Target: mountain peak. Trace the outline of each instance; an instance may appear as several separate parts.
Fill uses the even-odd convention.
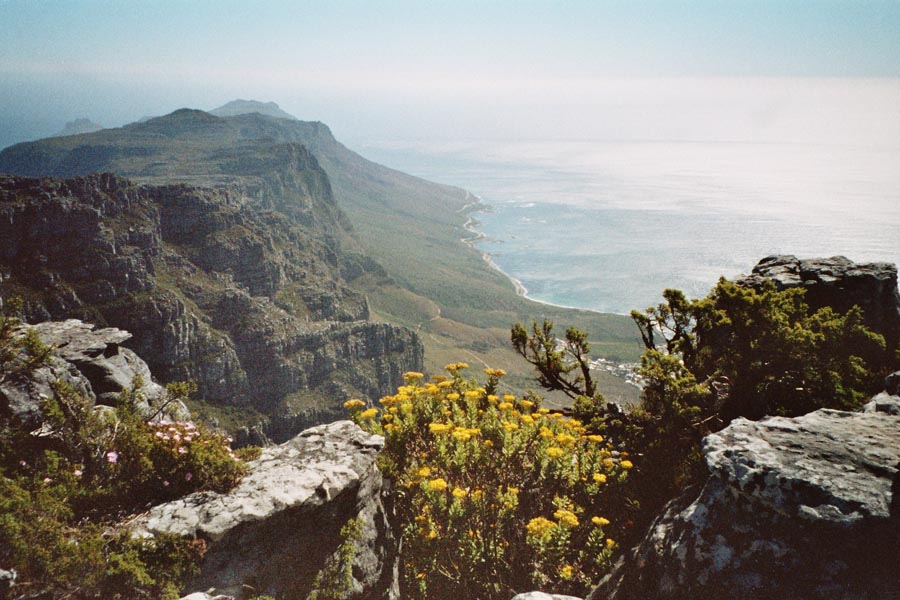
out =
[[[294,120],[298,120],[296,117],[284,111],[274,102],[262,102],[254,100],[246,100],[238,99],[230,102],[209,112],[210,114],[221,117],[227,117],[253,113],[257,113],[273,117]]]
[[[103,129],[103,126],[96,123],[87,118],[78,118],[73,121],[67,122],[63,129],[52,137],[60,137],[94,132]]]

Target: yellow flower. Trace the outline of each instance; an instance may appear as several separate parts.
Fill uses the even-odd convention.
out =
[[[589,435],[588,434],[587,439],[593,442],[600,443],[604,441],[604,439],[602,435]]]
[[[439,389],[443,389],[451,387],[454,384],[450,381],[445,380],[440,382],[439,383],[438,381],[437,386]]]
[[[517,487],[507,487],[507,492],[510,494],[518,496],[519,490]]]
[[[399,406],[401,413],[406,414],[407,414],[411,413],[413,409],[413,405],[409,402],[405,402]]]
[[[562,433],[556,436],[556,440],[560,445],[567,446],[573,444],[576,440],[576,438],[568,434]]]
[[[357,399],[346,400],[343,405],[345,409],[350,410],[362,407],[366,405],[364,401]]]
[[[538,413],[544,415],[548,414],[551,411],[547,408],[543,407],[537,410]]]
[[[418,372],[411,371],[404,373],[403,378],[407,383],[412,383],[410,382],[418,381],[424,378],[424,374]]]
[[[525,409],[528,409],[534,406],[534,402],[527,400],[522,399],[524,400],[520,400],[519,404]]]
[[[565,565],[559,569],[559,574],[562,579],[567,580],[571,579],[573,576],[573,567],[569,565]]]
[[[433,422],[429,424],[429,428],[430,432],[434,434],[443,433],[449,431],[453,429],[453,425]]]
[[[504,394],[503,399],[504,401],[509,402],[514,402],[516,397],[512,394]]]
[[[504,429],[507,431],[513,431],[517,430],[520,426],[516,423],[508,422],[503,422],[502,424]]]
[[[481,395],[479,391],[475,390],[469,390],[465,392],[465,398],[468,400],[475,400],[479,399],[480,395]]]
[[[496,378],[502,377],[506,375],[505,371],[501,369],[497,369],[485,368],[484,373],[490,377],[498,377]]]
[[[456,401],[460,398],[460,394],[455,392],[447,395],[447,398],[452,401]]]
[[[549,447],[546,452],[548,457],[553,458],[557,458],[561,457],[564,453],[563,449],[558,447]]]
[[[423,478],[428,477],[431,473],[431,469],[427,466],[423,466],[416,471],[416,475],[419,477]]]
[[[390,422],[394,418],[392,414],[384,414],[382,417],[385,422]]]
[[[591,521],[595,525],[599,527],[603,527],[610,524],[610,521],[607,519],[602,517],[594,516]]]
[[[513,408],[513,404],[509,402],[503,402],[499,404],[498,404],[497,408],[502,411],[510,410]]]
[[[624,469],[630,469],[633,467],[633,463],[629,460],[623,460],[620,462],[620,466]]]
[[[489,440],[485,440],[483,445],[487,448],[492,448],[494,445],[492,441],[488,439]]]
[[[614,465],[613,459],[609,458],[604,458],[602,462],[604,468],[608,470],[612,469]]]
[[[452,373],[461,370],[468,368],[469,364],[462,362],[454,363],[445,365],[444,369]]]
[[[572,511],[565,509],[559,509],[554,512],[554,517],[561,522],[559,523],[566,525],[570,527],[576,527],[579,523],[576,515]]]
[[[521,415],[520,418],[521,422],[528,424],[532,424],[535,422],[533,417],[530,415],[524,414],[526,415]]]
[[[378,413],[378,408],[370,408],[360,413],[359,416],[362,419],[371,419],[375,417]]]
[[[526,526],[526,531],[528,536],[543,539],[556,527],[555,523],[543,517],[537,517],[530,520]]]
[[[440,492],[446,490],[448,484],[445,479],[441,478],[436,478],[428,482],[428,487],[430,490]]]
[[[540,438],[549,438],[554,437],[554,434],[549,428],[541,426],[539,433]]]
[[[455,498],[460,499],[465,498],[468,494],[468,492],[464,489],[457,487],[452,490],[452,494]]]
[[[606,483],[607,479],[607,475],[600,473],[595,473],[594,472],[593,477],[594,482],[602,484]]]
[[[473,500],[480,500],[483,496],[483,491],[479,489],[478,489],[471,491],[471,496]]]
[[[458,429],[452,433],[453,438],[459,441],[463,442],[467,441],[471,438],[471,434],[465,429]]]
[[[608,537],[605,543],[607,548],[607,549],[612,550],[616,548],[617,544],[613,539],[609,538]]]
[[[490,404],[494,404],[495,403],[499,400],[498,396],[492,394],[487,396],[487,399]]]

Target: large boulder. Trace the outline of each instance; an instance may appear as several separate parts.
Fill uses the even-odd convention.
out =
[[[594,600],[712,598],[793,600],[827,598],[835,600],[895,600],[900,589],[900,418],[873,408],[871,412],[853,413],[823,409],[797,418],[772,417],[756,422],[738,418],[725,429],[706,438],[703,449],[710,476],[700,490],[694,490],[671,502],[654,522],[643,541],[617,564],[616,568],[588,597]]]
[[[54,349],[45,364],[39,366],[25,376],[17,376],[7,373],[0,378],[0,415],[14,417],[26,427],[39,427],[43,420],[42,399],[54,396],[53,386],[57,382],[64,382],[95,405],[114,405],[122,392],[127,389],[135,392],[132,396],[140,413],[154,419],[189,420],[190,413],[179,400],[164,405],[165,389],[153,382],[148,365],[131,350],[120,345],[132,336],[128,332],[114,328],[95,329],[93,325],[74,319],[63,321],[49,321],[35,325],[21,324],[13,335],[23,338],[29,329],[35,331],[43,344]],[[135,383],[140,384],[132,390]]]
[[[396,544],[389,529],[382,497],[382,476],[375,463],[384,439],[367,433],[348,420],[308,429],[286,443],[264,449],[260,458],[250,463],[250,473],[229,494],[199,493],[153,508],[132,524],[135,535],[152,535],[162,532],[206,539],[209,548],[200,566],[202,571],[189,582],[186,589],[226,595],[241,599],[263,594],[286,600],[306,598],[313,589],[316,577],[332,556],[336,559],[345,540],[341,535],[342,526],[355,519],[356,531],[352,536],[352,577],[344,582],[348,598],[378,598],[396,595]]]
[[[867,325],[875,331],[885,336],[889,348],[897,348],[900,343],[900,300],[897,267],[889,263],[856,263],[842,256],[827,258],[799,259],[791,254],[765,257],[753,269],[751,274],[735,280],[741,285],[757,286],[766,281],[773,281],[778,289],[801,287],[806,290],[805,299],[813,309],[829,306],[840,312],[845,312],[857,304],[863,309]]]

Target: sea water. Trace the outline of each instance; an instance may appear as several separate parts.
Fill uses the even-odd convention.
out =
[[[377,143],[359,147],[362,154],[391,167],[435,181],[461,186],[479,197],[489,209],[474,214],[476,229],[485,235],[479,246],[499,269],[519,282],[534,300],[619,314],[658,303],[665,288],[676,287],[697,298],[706,294],[720,276],[730,277],[749,272],[759,259],[772,254],[793,254],[802,258],[843,255],[857,262],[878,261],[900,263],[900,147],[781,143],[711,142],[529,142]]]

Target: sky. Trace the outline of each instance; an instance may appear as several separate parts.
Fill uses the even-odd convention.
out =
[[[814,141],[835,138],[850,143],[889,144],[900,141],[900,0],[603,0],[387,1],[300,0],[263,2],[130,0],[32,1],[0,0],[0,147],[53,134],[70,121],[84,116],[109,127],[185,107],[211,109],[235,98],[274,101],[300,119],[324,121],[344,142],[407,139],[681,139]]]

